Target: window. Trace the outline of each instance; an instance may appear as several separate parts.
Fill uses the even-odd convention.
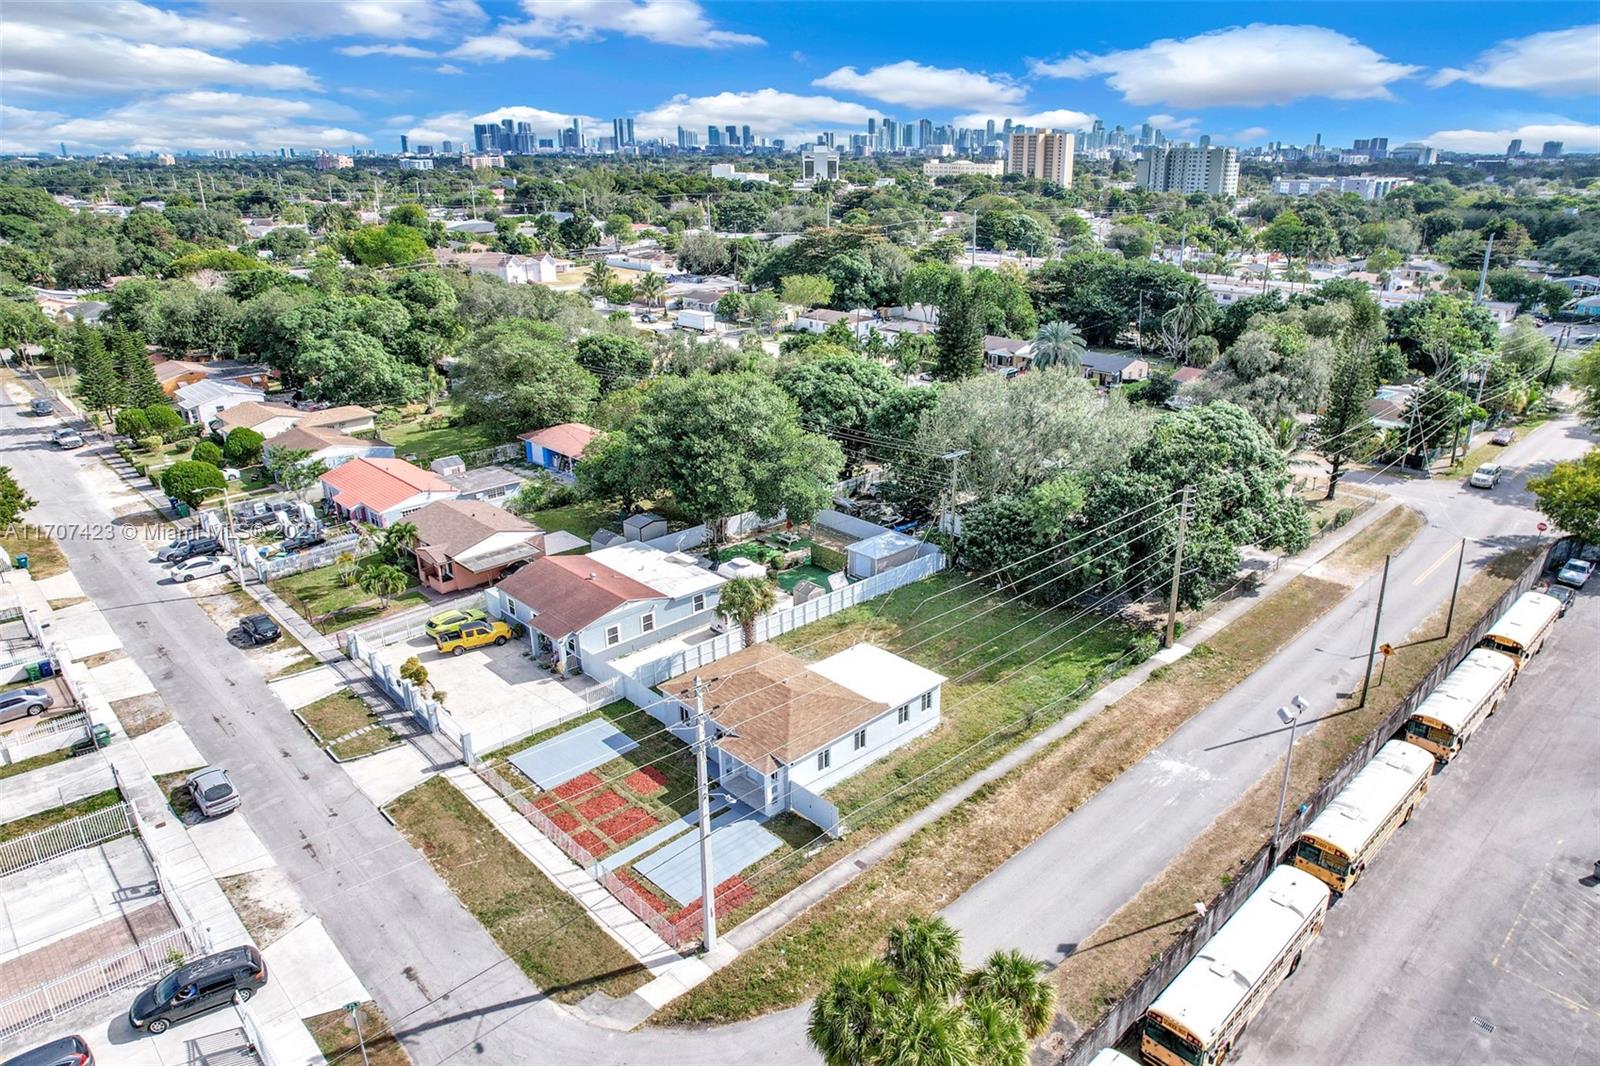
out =
[[[446,581],[453,580],[453,562],[447,559],[439,568],[439,573],[440,579]]]
[[[921,710],[926,711],[931,709],[933,702],[933,693],[930,691],[923,694],[921,698]]]
[[[692,602],[693,610],[697,612],[703,611],[706,606],[706,596],[702,593],[695,595]]]
[[[867,740],[867,734],[865,729],[861,729],[856,732],[853,737],[853,750],[860,750],[866,746]]]
[[[606,628],[605,633],[605,642],[608,647],[620,643],[620,626],[613,625]]]
[[[906,705],[899,708],[897,714],[897,724],[904,724],[908,722],[910,717],[910,706]]]
[[[686,706],[680,705],[679,714],[679,718],[680,724],[689,724],[691,716],[690,712]]]
[[[641,618],[641,632],[647,634],[653,632],[655,626],[654,611],[643,614]]]
[[[820,771],[828,769],[831,764],[831,749],[825,749],[817,755],[817,769]]]

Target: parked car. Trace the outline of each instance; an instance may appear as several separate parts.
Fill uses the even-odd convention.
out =
[[[93,1054],[86,1041],[79,1035],[70,1035],[39,1046],[7,1060],[1,1066],[94,1066]]]
[[[225,481],[237,481],[242,479],[242,471],[234,467],[228,466],[221,468]]]
[[[254,646],[276,642],[282,636],[280,626],[267,614],[254,614],[241,619],[240,628]]]
[[[1552,584],[1543,591],[1559,602],[1558,616],[1564,616],[1576,595],[1575,589],[1564,585]]]
[[[268,975],[264,961],[255,948],[245,945],[200,958],[168,974],[137,997],[129,1010],[128,1019],[132,1027],[156,1034],[164,1033],[173,1023],[228,1006],[236,998],[246,1000],[267,983]]]
[[[185,781],[184,786],[199,810],[208,818],[230,813],[242,804],[237,790],[233,787],[226,771],[220,767],[208,766],[191,774]]]
[[[1471,475],[1469,480],[1470,486],[1487,489],[1493,489],[1503,475],[1503,469],[1499,464],[1487,463],[1479,466]]]
[[[232,567],[231,560],[218,556],[196,556],[171,566],[170,575],[176,583],[186,583],[197,578],[214,576],[228,573]]]
[[[84,446],[85,442],[78,432],[69,428],[60,428],[53,433],[51,439],[57,448],[72,449]]]
[[[54,413],[54,406],[51,400],[43,398],[36,398],[31,401],[29,409],[32,414],[36,416],[46,416]]]
[[[467,623],[488,619],[486,612],[480,609],[453,609],[430,616],[424,627],[425,634],[436,641],[443,637],[453,636]]]
[[[311,530],[286,538],[281,544],[282,551],[293,552],[325,544],[327,539],[323,532]]]
[[[156,561],[163,563],[178,563],[199,556],[222,554],[223,546],[217,538],[209,536],[195,536],[173,541],[161,548],[156,554]]]
[[[19,718],[40,715],[53,704],[53,695],[44,688],[28,686],[9,690],[0,694],[0,723]]]
[[[1495,431],[1492,438],[1492,443],[1496,445],[1503,446],[1509,445],[1517,439],[1517,434],[1515,429],[1511,427],[1503,427]]]
[[[1595,566],[1594,562],[1578,559],[1571,559],[1560,568],[1556,575],[1555,580],[1558,584],[1565,585],[1575,589],[1581,589],[1593,573]]]
[[[489,645],[501,646],[518,634],[503,621],[478,620],[465,623],[453,635],[434,638],[440,653],[459,655],[468,650]]]

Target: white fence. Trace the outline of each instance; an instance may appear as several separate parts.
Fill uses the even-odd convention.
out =
[[[836,806],[819,795],[791,782],[789,786],[789,805],[792,810],[835,838],[842,836],[840,812]]]
[[[684,529],[668,535],[642,542],[648,546],[667,552],[676,552],[698,547],[706,543],[709,531],[703,524]]]
[[[0,844],[0,876],[9,875],[74,851],[93,846],[135,831],[127,803],[119,803],[114,806],[69,820]]]
[[[201,940],[191,929],[176,929],[151,939],[124,953],[104,958],[78,970],[0,1002],[0,1038],[8,1037],[53,1020],[106,995],[148,983],[172,969],[174,954],[187,958],[206,949]]]
[[[323,545],[314,548],[260,560],[255,567],[259,576],[267,580],[304,572],[334,563],[340,555],[346,552],[357,553],[361,537],[353,532],[333,538]]]
[[[91,724],[88,714],[78,712],[46,719],[30,729],[9,734],[0,740],[0,765],[11,765],[50,752],[71,746],[89,737]]]

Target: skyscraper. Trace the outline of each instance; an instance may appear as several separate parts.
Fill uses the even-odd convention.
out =
[[[583,151],[585,147],[584,135],[581,118],[574,117],[570,127],[573,148],[578,151]]]
[[[741,143],[739,132],[737,125],[733,124],[728,124],[725,128],[725,144],[730,147],[738,147]]]
[[[1146,122],[1139,127],[1138,143],[1142,145],[1147,145],[1153,143],[1153,128],[1151,124]]]
[[[996,132],[996,122],[992,119],[987,120],[985,129],[986,133],[986,143],[991,143],[995,140]],[[922,120],[926,122],[929,120]]]
[[[1030,133],[1014,132],[1009,137],[1006,171],[1053,182],[1070,188],[1073,178],[1073,159],[1075,138],[1073,134],[1045,129]]]
[[[1553,159],[1558,158],[1562,155],[1564,147],[1564,141],[1544,141],[1541,152],[1541,157],[1547,159]]]
[[[741,137],[742,143],[745,148],[754,148],[754,140],[751,126],[744,124],[741,128]]]
[[[612,125],[613,129],[612,135],[615,148],[619,149],[627,145],[625,120],[619,117],[613,119]]]
[[[1507,146],[1505,153],[1506,158],[1515,158],[1521,154],[1524,142],[1520,139],[1512,139]]]
[[[931,120],[925,118],[918,121],[918,148],[928,148],[933,142],[933,125]],[[995,124],[993,120],[989,120],[988,127],[989,140],[993,141]]]
[[[409,139],[408,135],[400,135],[400,151],[402,155],[409,154]]]
[[[707,130],[707,148],[715,148],[721,146],[721,132],[715,125],[708,125]]]
[[[1238,189],[1239,167],[1236,149],[1227,147],[1193,147],[1185,145],[1148,146],[1137,167],[1136,178],[1138,186],[1158,191],[1174,191],[1184,193],[1202,192],[1220,196],[1236,197]]]

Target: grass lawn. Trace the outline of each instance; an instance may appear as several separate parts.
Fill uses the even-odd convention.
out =
[[[0,825],[0,841],[12,840],[66,821],[112,807],[122,801],[122,795],[115,787],[103,792],[88,796],[71,803],[43,811]]]
[[[29,572],[38,580],[67,572],[70,568],[63,552],[55,540],[44,532],[28,527],[0,535],[0,545],[14,561],[19,554],[27,554],[29,558]]]
[[[273,580],[272,587],[304,617],[323,630],[343,628],[402,611],[426,601],[419,588],[414,587],[391,599],[386,605],[354,583],[347,585],[341,584],[336,563]],[[358,567],[379,561],[376,553],[358,559]]]
[[[647,982],[649,973],[597,926],[579,903],[544,876],[448,780],[438,777],[404,794],[386,809],[404,835],[430,862],[466,908],[543,993],[562,1003],[576,1003],[597,990],[620,998]]]
[[[620,518],[616,509],[608,504],[592,501],[583,501],[566,506],[551,508],[529,514],[529,520],[547,531],[563,530],[588,541],[598,529],[609,526],[616,527],[620,526]]]
[[[363,1063],[367,1066],[410,1066],[411,1060],[392,1032],[387,1018],[376,1004],[370,1000],[358,1006],[358,1018],[353,1022],[352,1015],[341,1009],[307,1018],[304,1022],[327,1062]]]
[[[0,779],[4,779],[61,762],[71,757],[70,749],[62,748],[0,767]]]
[[[453,412],[449,405],[442,404],[434,415],[408,420],[397,425],[379,428],[378,437],[395,446],[396,454],[403,457],[413,455],[425,465],[440,457],[484,450],[508,443],[497,430],[481,425],[456,424],[445,428],[424,429],[422,425],[442,416],[451,416]]]
[[[875,953],[891,925],[912,914],[932,915],[1025,847],[1159,745],[1179,727],[1267,661],[1358,584],[1301,576],[1292,580],[1177,663],[1157,668],[1146,682],[1051,745],[1031,761],[967,799],[857,878],[664,1009],[659,1020],[676,1024],[726,1023],[793,1005],[814,994],[841,962]],[[1335,552],[1366,557],[1371,530],[1365,530]],[[989,690],[979,703],[1010,703],[1009,713],[1018,713],[1017,693]],[[945,784],[965,777],[987,759],[981,757],[944,772]],[[837,804],[869,770],[828,795]],[[946,643],[965,643],[961,635],[941,625]],[[1045,698],[1061,696],[1065,679],[1044,691]],[[952,715],[951,686],[946,686],[946,715]],[[1007,713],[979,707],[977,716]],[[857,832],[848,839],[852,849],[862,841]],[[945,728],[928,739],[937,743]],[[954,677],[956,670],[934,667]],[[926,755],[913,748],[913,760]]]
[[[778,572],[774,580],[784,590],[792,593],[795,587],[803,580],[809,580],[826,590],[828,589],[828,580],[832,572],[822,567],[810,563]]]
[[[345,761],[376,753],[392,746],[400,741],[400,736],[387,726],[375,723],[375,727],[349,738],[330,743],[327,749],[340,760]]]
[[[167,799],[169,809],[180,819],[192,812],[198,812],[191,795],[184,786],[186,779],[201,768],[197,766],[189,769],[155,776],[154,779],[162,793]]]
[[[298,710],[300,715],[321,738],[323,743],[336,757],[346,760],[373,753],[389,746],[400,738],[392,730],[379,723],[366,704],[352,690],[346,689],[322,698]],[[365,731],[343,740],[338,739],[358,730]]]
[[[1119,910],[1054,971],[1059,1010],[1079,1026],[1088,1026],[1140,976],[1146,968],[1191,922],[1193,902],[1213,897],[1270,837],[1282,774],[1281,759],[1239,801],[1181,852],[1165,870]],[[1289,807],[1313,794],[1327,776],[1391,714],[1402,696],[1431,671],[1449,648],[1442,637],[1447,607],[1442,607],[1398,645],[1382,686],[1375,686],[1365,709],[1352,698],[1318,720],[1297,739],[1291,773]],[[1455,632],[1457,638],[1488,610],[1534,556],[1529,549],[1506,553],[1462,586],[1457,610],[1464,623]]]

